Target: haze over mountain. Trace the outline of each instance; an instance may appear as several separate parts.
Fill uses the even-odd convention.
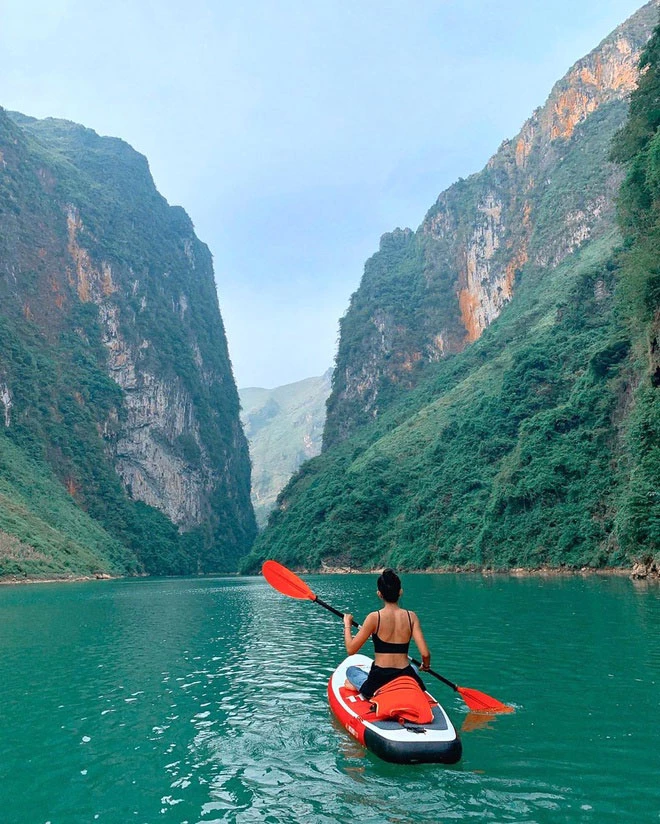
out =
[[[635,183],[646,199],[646,210],[634,226],[623,206],[621,235],[614,203],[626,168],[610,161],[612,139],[627,121],[629,96],[639,82],[639,58],[658,20],[658,1],[648,3],[571,69],[513,139],[505,142],[483,171],[443,191],[416,232],[398,229],[382,238],[380,250],[367,262],[362,280],[343,319],[321,456],[305,464],[281,495],[266,530],[258,539],[248,566],[267,556],[309,568],[324,564],[367,567],[389,563],[407,568],[620,565],[658,552],[658,483],[660,479],[657,402],[657,304],[652,257],[622,251],[620,247],[655,249],[650,217],[656,191],[643,188],[654,145],[618,158],[632,164],[626,198],[636,200]],[[648,93],[640,116],[640,95],[634,96],[629,132],[654,119],[653,96]],[[646,225],[650,240],[637,237]],[[657,76],[649,69],[645,84]]]
[[[302,463],[320,453],[326,410],[325,406],[330,390],[331,369],[322,375],[272,389],[256,388],[239,389],[242,412],[241,417],[248,440],[252,467],[252,500],[258,525],[264,526],[279,493]]]

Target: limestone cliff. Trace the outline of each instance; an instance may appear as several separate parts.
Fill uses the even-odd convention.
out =
[[[353,369],[356,404],[349,408],[353,430],[346,438],[337,424],[326,432],[339,440],[301,468],[285,489],[243,567],[256,570],[266,557],[308,570],[329,568],[474,569],[627,567],[640,577],[660,567],[660,234],[660,23],[640,56],[641,75],[628,105],[616,97],[631,81],[626,62],[656,9],[649,6],[575,68],[555,90],[550,104],[527,123],[521,139],[505,145],[482,173],[444,192],[418,233],[399,231],[384,238],[380,252],[368,262],[361,286],[342,325],[343,367]],[[613,171],[607,157],[620,164],[622,182],[616,194],[617,224],[611,225]],[[416,386],[397,392],[394,381]]]
[[[195,235],[191,221],[180,207],[170,207],[154,186],[146,159],[121,140],[102,137],[76,124],[52,119],[41,121],[0,111],[0,319],[6,334],[0,360],[0,397],[4,414],[4,436],[29,446],[32,454],[47,465],[78,504],[124,544],[132,548],[149,571],[186,571],[230,569],[248,548],[256,530],[249,495],[249,460],[214,282],[211,255]],[[38,364],[28,375],[24,365]]]
[[[587,241],[609,231],[615,224],[614,194],[620,182],[620,172],[607,161],[610,139],[625,120],[627,98],[637,83],[639,56],[657,21],[659,2],[653,0],[617,29],[586,57],[577,62],[553,89],[545,105],[535,111],[515,138],[503,144],[483,171],[457,183],[441,194],[416,233],[399,230],[382,238],[380,251],[366,264],[364,277],[341,324],[341,336],[324,438],[324,448],[346,437],[355,427],[377,416],[401,387],[411,387],[417,382],[421,365],[459,351],[479,338],[512,298],[526,262],[552,269]]]

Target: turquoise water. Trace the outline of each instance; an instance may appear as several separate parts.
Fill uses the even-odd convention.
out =
[[[314,604],[283,598],[258,578],[138,580],[0,588],[0,824],[156,823],[271,822],[555,822],[660,821],[660,586],[639,586],[620,578],[514,579],[504,577],[411,575],[404,578],[404,603],[418,612],[433,654],[433,667],[451,679],[517,705],[517,712],[479,725],[449,688],[428,677],[426,682],[463,733],[464,759],[456,767],[389,765],[363,750],[332,720],[327,707],[326,684],[333,667],[344,657],[341,621]],[[307,580],[322,599],[359,617],[376,606],[374,576],[309,576]]]

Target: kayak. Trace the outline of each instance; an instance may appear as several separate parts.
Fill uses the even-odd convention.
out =
[[[423,693],[428,703],[432,720],[425,723],[414,722],[395,718],[379,719],[374,704],[376,696],[366,699],[354,691],[345,689],[346,671],[349,666],[357,666],[368,672],[373,661],[365,655],[355,654],[345,659],[337,668],[329,679],[328,696],[330,706],[334,714],[347,731],[365,747],[384,760],[391,762],[408,764],[423,763],[437,763],[452,764],[461,760],[462,746],[459,736],[443,708],[428,692]]]

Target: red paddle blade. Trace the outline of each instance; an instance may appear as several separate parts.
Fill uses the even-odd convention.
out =
[[[262,573],[270,585],[279,592],[287,596],[299,599],[308,599],[313,601],[317,598],[308,585],[287,568],[275,561],[271,560],[266,560],[262,567]]]
[[[514,708],[505,704],[490,696],[475,689],[458,687],[457,690],[471,711],[483,713],[506,713],[513,712]]]

